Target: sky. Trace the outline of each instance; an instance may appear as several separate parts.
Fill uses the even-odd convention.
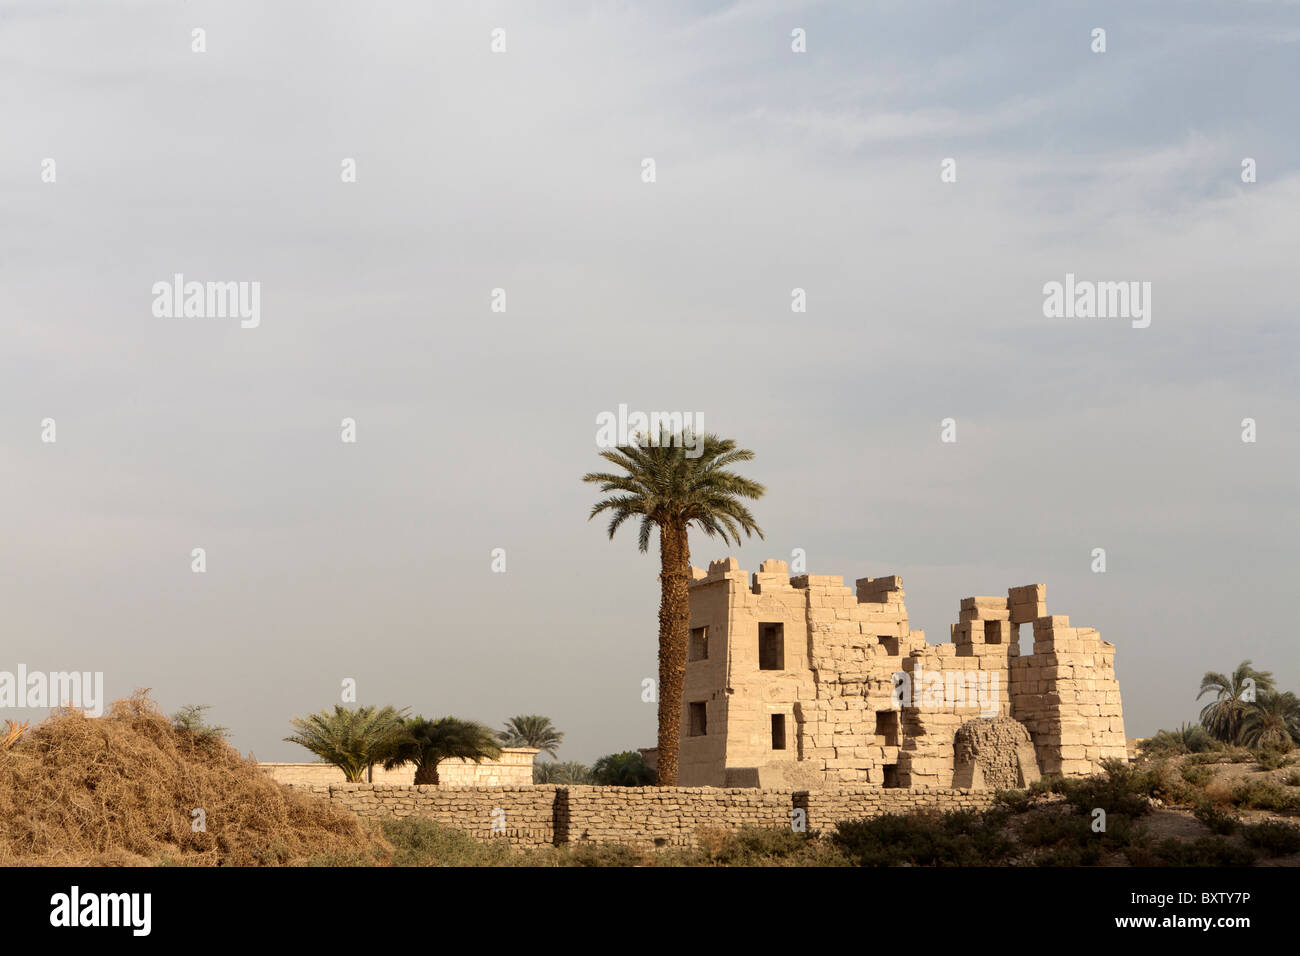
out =
[[[1300,692],[1300,646],[1291,630],[1299,557],[1296,253],[1300,232],[1300,3],[831,3],[135,2],[0,2],[0,670],[102,672],[110,701],[144,686],[167,712],[200,703],[240,750],[263,760],[312,760],[287,737],[291,718],[334,706],[349,679],[359,701],[500,724],[515,714],[544,713],[566,734],[559,758],[580,761],[655,743],[655,710],[640,688],[656,671],[658,556],[639,554],[631,526],[610,542],[581,475],[597,468],[596,417],[618,409],[683,411],[756,453],[743,472],[768,487],[753,509],[766,537],[735,548],[693,533],[693,564],[734,554],[746,570],[803,548],[811,574],[903,577],[912,625],[945,642],[963,597],[1044,582],[1049,610],[1114,642],[1128,737],[1197,719],[1200,676],[1249,660]],[[1045,283],[1150,282],[1150,320],[1044,316]],[[155,282],[259,282],[259,320],[156,314]],[[8,708],[2,716],[36,720],[49,711]]]

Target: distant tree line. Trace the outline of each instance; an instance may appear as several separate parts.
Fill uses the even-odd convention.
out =
[[[1209,695],[1210,699],[1201,710],[1198,724],[1184,723],[1175,730],[1162,730],[1141,744],[1142,751],[1152,755],[1194,753],[1231,747],[1243,747],[1261,751],[1289,750],[1300,745],[1300,699],[1293,692],[1277,690],[1272,672],[1256,670],[1246,659],[1229,675],[1208,671],[1202,679],[1197,700]]]
[[[309,750],[323,761],[341,768],[348,782],[364,782],[375,765],[391,770],[409,763],[415,767],[415,784],[438,784],[438,764],[445,759],[460,758],[478,762],[499,757],[503,747],[529,747],[555,758],[564,736],[546,716],[521,714],[506,721],[503,730],[495,732],[482,723],[448,716],[435,719],[409,715],[408,710],[374,706],[350,708],[337,705],[331,710],[291,720],[295,733],[285,739]],[[603,756],[591,768],[579,762],[540,760],[534,764],[533,782],[571,785],[646,786],[654,783],[655,776],[637,750]],[[189,708],[181,712],[193,727],[202,709]]]

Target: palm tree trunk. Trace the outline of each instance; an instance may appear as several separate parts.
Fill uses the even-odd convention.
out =
[[[413,783],[417,785],[428,784],[435,785],[439,784],[439,780],[436,761],[417,766]]]
[[[689,622],[689,605],[688,586],[690,567],[688,536],[685,526],[666,525],[660,527],[661,569],[661,605],[659,615],[659,669],[657,782],[659,786],[675,786],[677,782],[684,674],[686,662]]]

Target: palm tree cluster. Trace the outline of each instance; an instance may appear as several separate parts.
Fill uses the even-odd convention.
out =
[[[553,752],[563,735],[546,718],[533,716],[511,719],[505,732],[497,733],[481,723],[452,717],[430,718],[408,716],[408,709],[367,706],[350,709],[337,705],[333,709],[290,721],[297,733],[284,739],[302,746],[343,771],[348,782],[362,782],[375,764],[391,770],[409,763],[415,767],[415,784],[438,784],[438,764],[445,759],[460,758],[477,762],[498,757],[503,746],[533,746]],[[543,741],[545,748],[533,741]]]
[[[580,785],[589,785],[595,783],[591,768],[579,762],[539,761],[534,765],[533,784]]]
[[[376,764],[390,770],[409,764],[415,767],[414,784],[439,784],[438,766],[444,759],[461,758],[478,762],[499,757],[502,747],[529,747],[554,756],[564,736],[546,716],[521,714],[506,721],[502,731],[494,732],[481,723],[448,716],[436,719],[408,716],[406,709],[368,706],[351,709],[336,705],[333,709],[290,721],[297,732],[285,740],[301,745],[325,761],[342,769],[348,782],[361,783]],[[646,786],[654,783],[654,772],[647,768],[640,751],[607,754],[590,767],[579,762],[539,761],[533,767],[534,784],[626,786]]]
[[[1300,699],[1292,692],[1279,692],[1275,686],[1272,673],[1254,669],[1250,660],[1240,663],[1230,676],[1210,671],[1204,675],[1197,700],[1209,693],[1212,698],[1200,713],[1201,726],[1210,737],[1224,744],[1260,749],[1300,747]]]
[[[656,772],[646,765],[643,755],[638,751],[626,751],[601,757],[593,766],[589,767],[579,762],[540,761],[535,764],[533,782],[537,784],[549,784],[569,786],[587,785],[625,787],[642,787],[656,785]]]

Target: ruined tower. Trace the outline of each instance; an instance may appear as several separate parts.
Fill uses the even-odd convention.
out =
[[[854,592],[833,576],[789,576],[786,562],[768,560],[751,577],[730,557],[694,571],[690,586],[691,626],[683,700],[679,780],[685,786],[761,786],[801,788],[870,783],[886,787],[936,787],[1023,784],[1040,773],[1086,774],[1097,771],[1103,758],[1126,756],[1119,688],[1114,676],[1114,648],[1090,628],[1070,628],[1068,618],[1047,615],[1043,585],[1011,588],[1005,597],[973,597],[963,600],[948,644],[932,645],[909,625],[901,577],[859,578]]]

